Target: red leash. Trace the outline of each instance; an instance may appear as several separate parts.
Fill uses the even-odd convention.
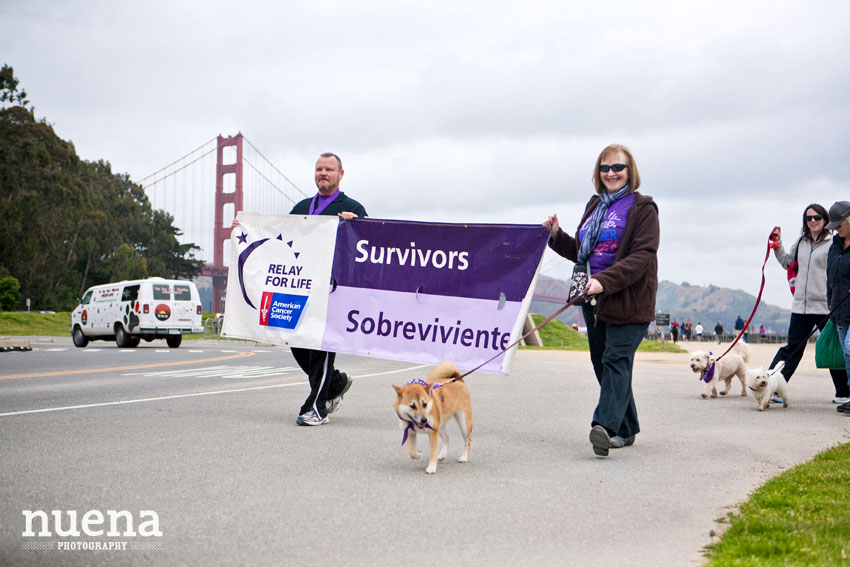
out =
[[[754,308],[746,322],[743,328],[727,350],[715,360],[719,360],[730,351],[742,336],[749,326],[759,305],[765,284],[765,267],[769,257],[771,250],[780,246],[779,240],[773,238],[773,232],[779,227],[774,227],[769,236],[767,246],[765,258],[761,271],[762,275],[760,288],[756,299]]]
[[[503,350],[499,352],[476,367],[444,383],[444,385],[460,380],[478,370],[498,357],[504,354],[523,340],[548,323],[567,309],[576,303],[580,299],[586,295],[584,291],[569,302],[564,305],[555,312],[540,323],[527,333],[509,345]]]

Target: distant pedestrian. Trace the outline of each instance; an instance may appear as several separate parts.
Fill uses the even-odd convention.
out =
[[[765,343],[766,341],[766,330],[764,326],[760,325],[759,331],[760,343]]]
[[[715,336],[718,344],[722,343],[722,336],[724,332],[724,328],[719,320],[716,325],[714,330],[715,332]]]
[[[678,342],[679,332],[679,328],[680,328],[679,324],[675,318],[671,324],[671,334],[674,344]]]
[[[740,315],[738,315],[734,324],[734,329],[736,333],[736,335],[740,334],[740,332],[744,330],[745,326],[745,322],[744,321]]]
[[[698,322],[694,330],[695,330],[696,335],[697,339],[698,342],[702,342],[703,338],[704,329],[700,322]]]

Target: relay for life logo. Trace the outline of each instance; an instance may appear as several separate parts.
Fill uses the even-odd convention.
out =
[[[330,292],[330,272],[338,218],[325,216],[265,215],[250,213],[239,213],[239,225],[233,232],[235,245],[232,255],[230,274],[228,280],[227,306],[223,335],[245,338],[261,338],[275,344],[286,344],[308,348],[319,348],[327,306],[327,297]]]

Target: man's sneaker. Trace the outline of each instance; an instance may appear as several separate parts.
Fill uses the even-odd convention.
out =
[[[300,425],[309,426],[313,426],[325,424],[329,422],[329,418],[327,416],[323,418],[314,410],[310,410],[304,414],[300,415],[297,419],[297,423]]]
[[[776,393],[773,393],[770,398],[770,402],[773,403],[780,404],[784,404],[784,400]]]
[[[837,406],[837,410],[838,412],[843,413],[850,415],[850,402]]]
[[[833,403],[840,404],[844,404],[850,402],[850,397],[839,397],[837,396],[832,399]]]
[[[335,412],[338,408],[340,404],[343,399],[344,394],[348,391],[353,383],[353,381],[346,373],[342,372],[340,374],[345,383],[339,396],[327,401],[326,404],[326,413],[329,414]]]

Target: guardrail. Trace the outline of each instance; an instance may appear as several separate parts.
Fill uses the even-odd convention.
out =
[[[208,318],[204,324],[204,340],[222,340],[221,333],[223,322],[223,317]]]

